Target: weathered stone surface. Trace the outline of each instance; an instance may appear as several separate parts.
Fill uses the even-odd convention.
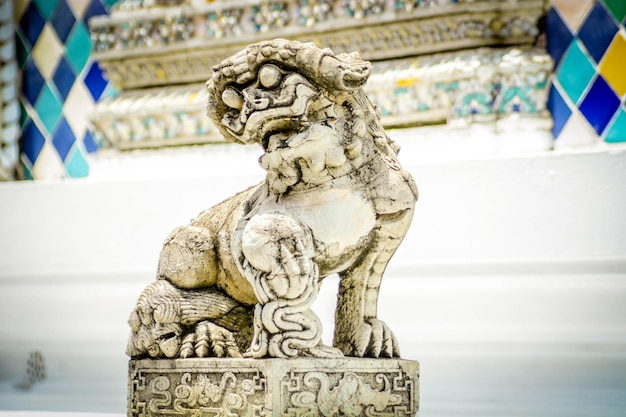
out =
[[[395,359],[370,359],[356,358],[322,359],[317,358],[279,359],[211,359],[141,360],[130,360],[129,367],[128,416],[132,417],[155,416],[311,416],[415,416],[419,407],[419,364],[415,361]]]

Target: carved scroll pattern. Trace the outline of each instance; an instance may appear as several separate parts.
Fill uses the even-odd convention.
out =
[[[194,373],[181,370],[175,371],[155,370],[153,371],[139,371],[132,373],[129,383],[130,390],[129,394],[130,404],[129,411],[131,417],[206,415],[221,417],[244,415],[249,416],[260,416],[269,415],[265,408],[265,400],[267,388],[266,378],[260,371],[240,372],[236,373],[218,370],[208,373]]]
[[[304,417],[345,415],[354,416],[414,416],[417,412],[417,392],[416,381],[400,369],[379,372],[369,372],[365,370],[357,372],[335,372],[328,370],[301,372],[290,372],[281,383],[282,394],[284,398],[281,403],[286,405],[282,415],[287,415],[291,417]]]

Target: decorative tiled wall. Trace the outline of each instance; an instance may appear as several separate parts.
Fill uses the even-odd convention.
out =
[[[626,0],[552,0],[550,9],[547,15],[548,50],[555,63],[553,82],[549,94],[548,104],[554,120],[553,134],[556,148],[586,146],[601,142],[626,142]]]
[[[86,154],[98,150],[98,145],[88,130],[86,116],[100,97],[106,92],[108,84],[98,64],[91,59],[92,42],[87,24],[88,19],[96,15],[107,13],[114,0],[14,0],[14,19],[16,23],[16,49],[18,65],[21,71],[20,95],[21,115],[20,123],[22,132],[20,160],[24,178],[46,178],[85,177],[89,171]]]

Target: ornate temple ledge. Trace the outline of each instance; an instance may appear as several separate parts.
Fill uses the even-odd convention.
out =
[[[382,122],[385,127],[410,126],[441,123],[460,124],[478,122],[502,122],[514,115],[538,122],[549,129],[550,117],[546,109],[547,82],[552,66],[551,58],[542,50],[512,48],[500,49],[482,48],[474,50],[374,63],[372,73],[365,90],[383,114]],[[207,94],[204,85],[195,83],[185,86],[123,92],[119,96],[101,101],[90,118],[93,129],[101,141],[113,144],[119,149],[148,148],[224,141],[206,115]]]
[[[95,56],[115,86],[122,89],[196,82],[203,82],[210,77],[210,69],[221,60],[239,50],[248,43],[262,39],[281,37],[303,41],[312,41],[321,47],[329,47],[336,53],[358,50],[363,58],[372,61],[484,46],[515,44],[530,44],[538,34],[536,22],[543,12],[544,2],[540,0],[495,0],[444,2],[413,0],[285,0],[263,1],[255,0],[203,2],[187,0],[153,2],[156,7],[147,7],[148,2],[134,0],[122,2],[109,17],[94,17],[90,22]],[[174,3],[175,8],[161,5]]]

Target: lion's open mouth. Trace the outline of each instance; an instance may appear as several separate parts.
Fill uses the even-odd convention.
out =
[[[287,143],[290,138],[303,130],[306,126],[299,118],[287,119],[282,118],[263,122],[258,132],[257,142],[262,145],[263,149],[271,151],[277,149],[287,147]]]

